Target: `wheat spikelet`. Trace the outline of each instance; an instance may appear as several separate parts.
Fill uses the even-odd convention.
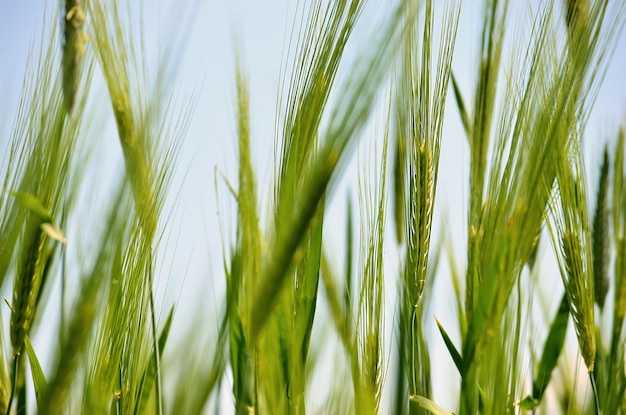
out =
[[[565,285],[565,289],[570,306],[570,311],[578,338],[581,353],[589,372],[593,373],[596,353],[595,322],[594,323],[593,303],[587,293],[591,288],[586,282],[591,280],[588,276],[583,262],[585,257],[581,245],[581,241],[579,235],[569,231],[565,231],[562,236],[562,251],[564,268],[566,276]]]
[[[586,365],[590,373],[594,371],[595,355],[596,348],[594,306],[594,283],[592,251],[592,240],[589,228],[584,178],[581,174],[582,170],[582,163],[580,151],[577,143],[573,143],[572,156],[557,166],[558,202],[551,205],[552,213],[551,231],[559,263],[562,278],[579,344],[580,350]]]
[[[593,261],[595,300],[602,311],[606,297],[609,287],[608,268],[610,259],[608,193],[608,174],[609,170],[608,151],[606,146],[601,167],[596,206],[594,214],[592,231],[593,245]]]
[[[43,267],[43,263],[42,259],[46,240],[44,232],[38,227],[31,232],[27,232],[24,237],[29,239],[25,245],[18,262],[18,269],[13,292],[12,310],[10,322],[10,334],[13,351],[15,356],[20,355],[23,347],[25,337],[29,332],[35,312],[41,282]]]

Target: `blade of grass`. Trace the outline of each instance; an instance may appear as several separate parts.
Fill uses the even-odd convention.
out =
[[[561,354],[564,345],[569,315],[569,306],[566,295],[564,293],[559,307],[550,327],[548,335],[545,342],[538,369],[533,382],[533,388],[532,397],[536,405],[540,402],[549,383],[553,371]]]
[[[141,381],[141,385],[138,391],[139,395],[135,415],[143,414],[147,406],[155,383],[157,370],[156,363],[156,358],[152,357],[149,360],[148,366],[143,373]],[[161,330],[161,334],[159,336],[159,347],[158,352],[161,353],[161,359],[170,330],[174,312],[174,307],[172,307]],[[152,353],[156,353],[156,350],[152,350]]]
[[[336,277],[337,273],[333,271],[326,252],[323,252],[320,269],[323,284],[332,317],[332,320],[341,340],[345,350],[350,350],[352,343],[352,337],[351,333],[353,329],[349,327],[352,323],[349,312],[349,310],[341,300],[340,291],[336,281]]]
[[[36,399],[38,406],[41,404],[41,400],[43,395],[44,397],[47,392],[47,382],[43,371],[36,353],[27,335],[25,338],[25,348],[29,359],[34,386]]]
[[[461,122],[468,140],[472,137],[472,127],[469,115],[468,116],[467,109],[460,88],[453,73],[451,75],[451,79],[455,98],[461,120]]]
[[[436,323],[447,349],[451,356],[459,373],[463,370],[464,366],[463,359],[461,355],[448,335],[440,321],[436,317],[435,319]]]
[[[347,202],[346,213],[347,217],[346,230],[346,264],[345,279],[343,301],[343,308],[347,317],[349,310],[352,310],[353,292],[353,249],[354,244],[353,239],[353,215],[351,198],[348,195]],[[347,318],[344,326],[345,330],[345,337],[351,338],[352,334],[352,329],[349,318]]]

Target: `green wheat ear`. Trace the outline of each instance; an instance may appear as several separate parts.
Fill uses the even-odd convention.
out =
[[[88,38],[84,30],[84,26],[86,18],[85,12],[81,4],[81,0],[65,0],[64,5],[63,25],[64,33],[63,51],[62,55],[63,89],[64,100],[68,113],[72,111],[75,102],[79,84],[81,68],[85,53],[85,46]]]
[[[609,288],[609,270],[611,246],[610,248],[609,219],[608,191],[609,183],[609,168],[608,147],[605,146],[602,163],[600,169],[600,174],[597,193],[596,205],[594,213],[592,229],[594,286],[595,290],[595,301],[602,311]]]
[[[355,391],[355,409],[357,414],[378,414],[384,379],[384,343],[383,339],[384,325],[384,236],[386,217],[387,158],[389,137],[389,121],[384,136],[382,160],[380,168],[373,171],[380,171],[380,175],[372,185],[361,185],[359,201],[362,208],[362,239],[359,271],[360,293],[358,298],[355,337],[353,341],[351,360],[353,386]]]
[[[593,372],[596,356],[596,343],[594,309],[594,285],[592,240],[590,231],[586,197],[586,189],[582,166],[582,157],[578,143],[574,142],[571,148],[571,155],[557,165],[556,175],[558,187],[558,195],[551,206],[551,219],[549,223],[564,286],[578,340],[581,353],[589,372]]]
[[[35,313],[43,272],[43,255],[46,242],[46,238],[44,233],[37,224],[31,225],[24,231],[23,237],[25,241],[24,248],[18,257],[17,272],[13,293],[12,308],[10,324],[11,330],[11,341],[14,356],[20,356],[24,343],[24,339],[30,329]]]

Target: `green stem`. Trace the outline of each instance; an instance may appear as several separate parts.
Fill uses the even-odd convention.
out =
[[[596,381],[595,376],[595,372],[590,372],[589,375],[592,388],[594,396],[595,406],[595,414],[600,415],[602,412],[600,407],[600,403],[598,394],[598,390]]]
[[[157,415],[162,415],[163,411],[162,404],[162,398],[161,400],[162,393],[160,362],[160,354],[156,323],[156,317],[154,301],[153,284],[152,262],[149,263],[149,291],[150,289],[149,301],[151,317],[151,325],[153,345],[155,351],[154,356],[156,371],[156,397]]]
[[[20,355],[16,354],[14,357],[13,366],[13,381],[10,394],[7,408],[6,413],[6,415],[10,415],[16,387],[18,375],[18,371],[19,359]]]

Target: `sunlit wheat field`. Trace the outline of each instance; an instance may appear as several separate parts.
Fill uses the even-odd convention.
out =
[[[127,0],[62,0],[51,2],[0,2],[0,293],[0,414],[45,414],[626,414],[626,33],[626,3],[620,0],[293,0],[210,2],[138,2]]]

